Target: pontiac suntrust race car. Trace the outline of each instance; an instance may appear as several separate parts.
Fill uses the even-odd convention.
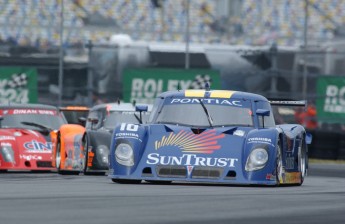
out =
[[[66,123],[64,116],[62,116],[57,108],[52,106],[37,104],[2,104],[0,107],[0,171],[13,170],[53,170],[51,154],[52,146],[50,135],[51,130],[59,129],[61,125]]]
[[[123,123],[116,128],[113,134],[110,152],[110,164],[109,177],[115,183],[139,183],[143,180],[151,182],[167,182],[176,181],[199,182],[210,182],[234,184],[274,185],[287,184],[302,185],[307,171],[307,146],[312,138],[307,134],[303,126],[296,124],[290,124],[276,125],[271,110],[271,104],[266,98],[260,95],[242,92],[219,90],[186,90],[184,91],[174,91],[163,93],[157,98],[150,117],[149,124],[137,124]],[[304,105],[305,101],[274,102],[279,105],[289,104],[298,105]]]

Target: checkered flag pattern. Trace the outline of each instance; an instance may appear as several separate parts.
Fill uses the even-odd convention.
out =
[[[28,82],[28,78],[26,74],[24,73],[20,73],[22,74],[13,74],[10,80],[8,81],[7,86],[7,87],[12,88],[18,88],[26,86]]]
[[[203,74],[200,74],[196,75],[194,80],[193,81],[190,86],[190,89],[205,89],[205,84],[208,83],[211,87],[212,80],[210,76],[208,75]]]

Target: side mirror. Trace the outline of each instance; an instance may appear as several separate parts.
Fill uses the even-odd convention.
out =
[[[134,108],[137,110],[135,111],[144,112],[148,111],[148,106],[146,105],[138,105]]]
[[[136,111],[140,112],[140,117],[139,121],[140,119],[140,124],[142,124],[142,112],[147,112],[148,110],[148,106],[146,105],[136,105],[135,107]]]
[[[257,109],[256,111],[256,115],[258,116],[262,116],[262,127],[264,128],[265,126],[264,119],[265,121],[264,116],[270,116],[270,110],[264,109]]]
[[[270,116],[270,110],[264,109],[257,109],[256,111],[256,115],[261,116]]]
[[[93,124],[97,124],[99,120],[98,118],[88,118],[88,121],[92,123]]]
[[[78,121],[80,124],[80,125],[85,126],[86,124],[86,118],[84,117],[80,117],[79,116]]]
[[[95,117],[91,117],[93,118],[88,118],[88,121],[91,122],[91,129],[94,130],[95,130],[95,127],[94,127],[99,121],[99,119]]]

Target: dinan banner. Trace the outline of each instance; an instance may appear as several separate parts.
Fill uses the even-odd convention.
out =
[[[322,77],[318,78],[317,83],[317,95],[319,96],[316,101],[317,113],[317,117],[319,121],[327,122],[332,123],[345,123],[345,77],[336,77],[328,76],[326,77]]]
[[[17,103],[37,103],[37,73],[36,69],[32,68],[18,67],[0,67],[0,103],[6,103],[10,102]]]
[[[207,82],[209,83],[211,89],[220,89],[221,85],[219,72],[215,70],[203,69],[166,69],[147,68],[143,69],[128,69],[124,70],[123,77],[124,84],[123,89],[124,102],[134,102],[152,104],[157,95],[158,95],[162,92],[180,89],[182,90],[187,89],[204,89]]]

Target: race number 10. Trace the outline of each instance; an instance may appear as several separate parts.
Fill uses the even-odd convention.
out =
[[[122,131],[126,130],[127,131],[133,131],[133,132],[137,131],[139,126],[135,124],[132,124],[122,123],[120,129]]]

